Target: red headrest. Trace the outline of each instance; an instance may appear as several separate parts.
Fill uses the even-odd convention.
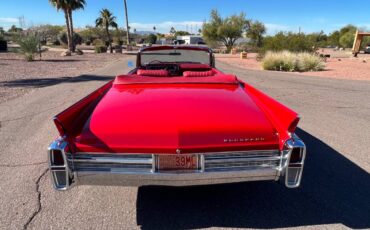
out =
[[[137,71],[137,75],[142,76],[162,76],[164,77],[169,75],[168,71],[166,70],[146,70],[140,69]]]
[[[205,77],[212,76],[214,75],[214,71],[212,70],[208,70],[210,71],[184,71],[183,74],[184,77]]]

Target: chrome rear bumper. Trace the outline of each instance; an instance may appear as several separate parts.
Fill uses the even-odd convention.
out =
[[[158,155],[154,154],[93,154],[81,153],[71,154],[65,151],[67,144],[64,140],[58,139],[50,145],[48,153],[50,169],[54,186],[56,190],[65,190],[74,184],[89,185],[108,185],[131,186],[154,185],[181,186],[232,183],[250,181],[257,181],[278,180],[284,177],[286,186],[290,188],[298,187],[300,185],[305,155],[305,145],[297,136],[286,142],[286,150],[282,151],[276,150],[211,153],[202,153],[196,154],[198,159],[198,169],[190,171],[162,171],[158,169]],[[299,154],[300,158],[295,157],[294,162],[290,162],[292,154]],[[57,156],[59,153],[61,157]]]

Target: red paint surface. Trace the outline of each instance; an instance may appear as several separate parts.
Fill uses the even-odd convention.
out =
[[[62,127],[61,134],[66,135],[74,152],[149,153],[175,153],[177,149],[181,149],[182,153],[243,150],[274,149],[283,148],[283,143],[290,138],[288,129],[294,130],[298,118],[296,113],[278,102],[247,84],[238,81],[235,76],[223,74],[214,68],[216,75],[208,77],[153,77],[139,76],[134,74],[118,76],[113,84],[109,83],[63,112],[56,116],[56,122]]]

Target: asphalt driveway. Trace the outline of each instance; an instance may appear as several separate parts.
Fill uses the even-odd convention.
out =
[[[58,135],[51,121],[51,117],[111,79],[115,74],[128,72],[127,60],[111,65],[92,74],[67,79],[63,78],[40,82],[34,81],[23,82],[25,87],[33,87],[32,91],[24,96],[0,104],[0,229],[20,229],[24,228],[37,229],[133,229],[138,228],[149,229],[227,228],[316,228],[321,227],[358,228],[370,228],[370,148],[366,145],[370,145],[370,82],[337,80],[280,73],[242,70],[222,63],[217,64],[220,69],[234,74],[299,112],[302,118],[298,134],[308,146],[308,155],[301,188],[290,190],[279,184],[272,182],[257,182],[226,185],[180,188],[158,187],[98,187],[84,186],[76,187],[66,192],[57,192],[52,189],[46,163],[46,147]]]

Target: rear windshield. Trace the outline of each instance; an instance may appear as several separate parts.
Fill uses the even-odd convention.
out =
[[[168,63],[193,63],[206,64],[210,65],[210,56],[209,52],[201,50],[194,50],[174,49],[170,49],[166,50],[161,50],[145,51],[141,53],[141,66],[144,66],[149,64]]]

